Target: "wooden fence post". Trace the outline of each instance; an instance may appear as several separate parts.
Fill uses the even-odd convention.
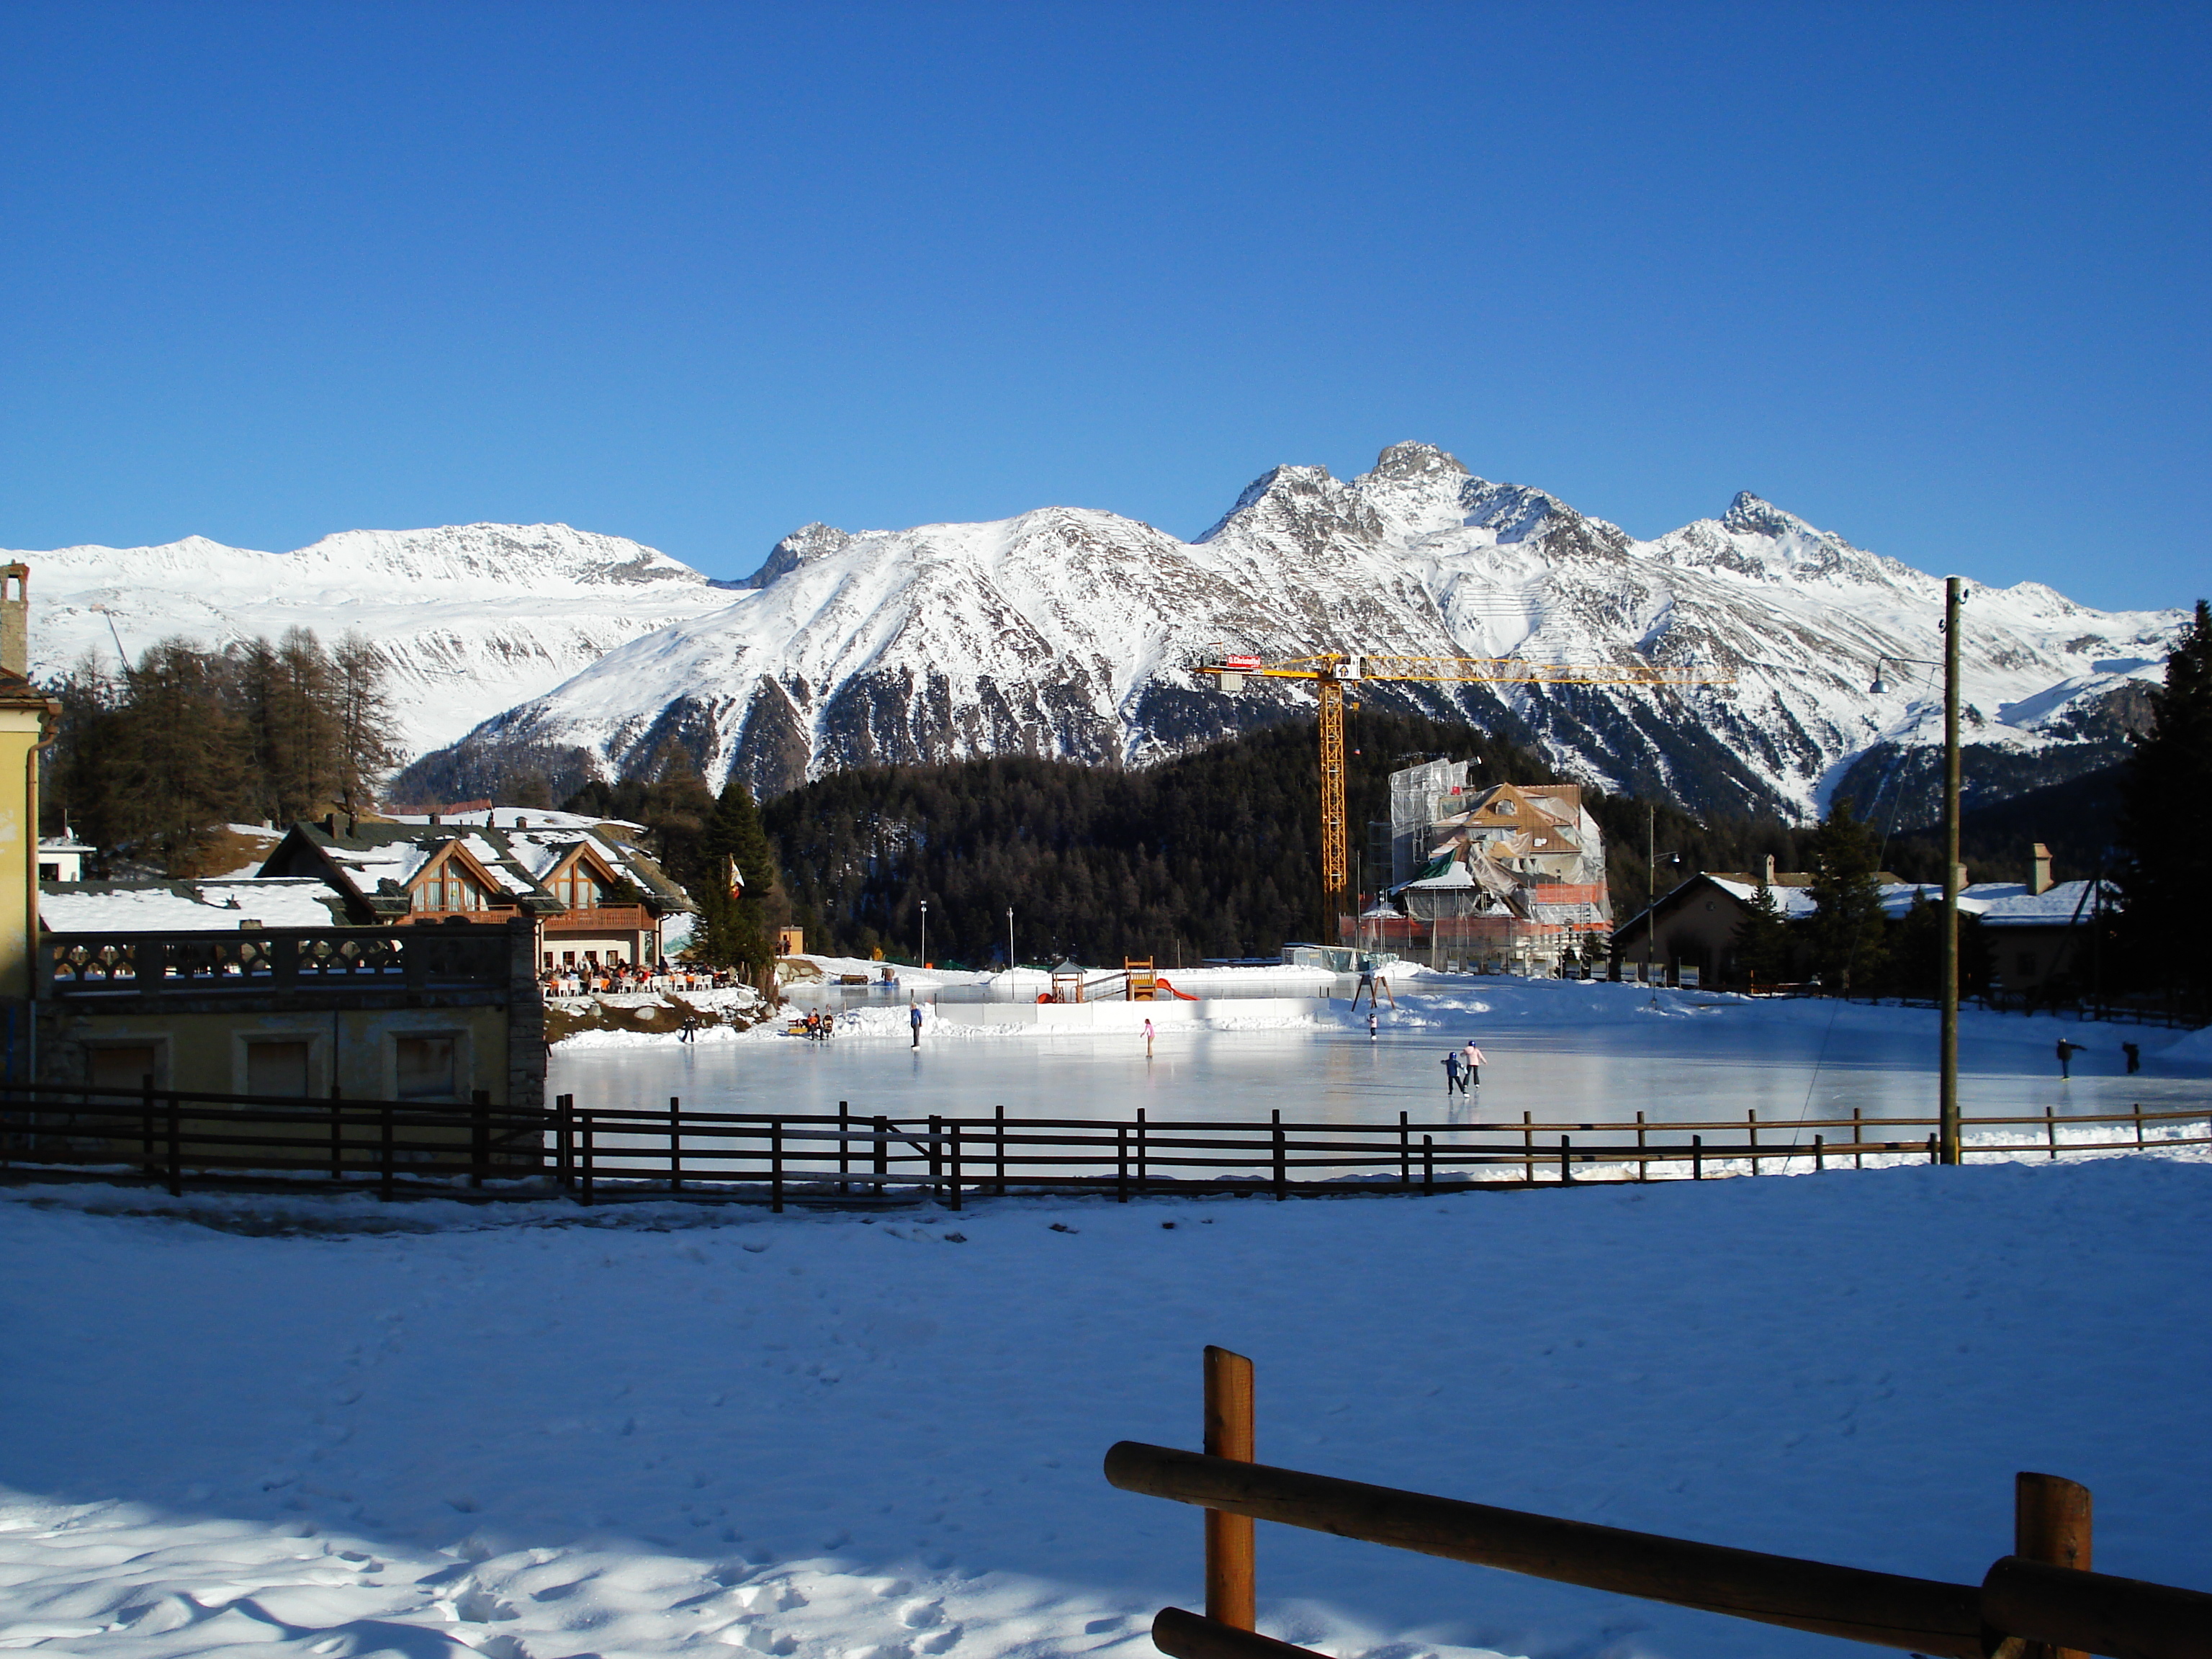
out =
[[[994,1121],[995,1194],[1004,1196],[1006,1189],[1006,1116],[1003,1103],[994,1106]]]
[[[1400,1112],[1399,1133],[1399,1144],[1401,1168],[1401,1189],[1409,1190],[1411,1187],[1410,1164],[1410,1143],[1408,1115],[1404,1109]]]
[[[1127,1204],[1129,1196],[1128,1182],[1127,1135],[1127,1126],[1117,1124],[1115,1127],[1116,1150],[1116,1168],[1115,1188],[1117,1203]]]
[[[678,1193],[682,1188],[680,1097],[671,1097],[669,1100],[669,1147],[671,1193]]]
[[[890,1125],[888,1118],[878,1115],[873,1119],[875,1139],[874,1145],[873,1173],[880,1178],[889,1174],[889,1146]],[[874,1194],[879,1198],[885,1196],[889,1182],[879,1179],[874,1185]]]
[[[1647,1145],[1644,1112],[1639,1109],[1637,1114],[1637,1131],[1639,1156],[1638,1162],[1637,1181],[1649,1181],[1649,1159],[1644,1154]]]
[[[839,1103],[839,1168],[841,1177],[839,1190],[841,1195],[849,1195],[849,1182],[842,1177],[849,1174],[849,1139],[850,1124],[848,1102],[841,1100]]]
[[[933,1115],[928,1118],[927,1152],[928,1177],[933,1198],[942,1203],[944,1198],[942,1177],[943,1164],[942,1121],[940,1115]]]
[[[1814,1152],[1816,1172],[1825,1171],[1825,1134],[1816,1133],[1814,1145]]]
[[[1136,1109],[1136,1189],[1140,1196],[1146,1190],[1148,1177],[1148,1139],[1147,1110],[1142,1107]]]
[[[1862,1109],[1854,1107],[1852,1115],[1854,1146],[1863,1146],[1864,1139],[1862,1115]],[[1863,1151],[1854,1153],[1854,1169],[1863,1170]]]
[[[1530,1112],[1523,1111],[1524,1170],[1524,1185],[1534,1186],[1533,1133]]]
[[[950,1208],[957,1212],[962,1210],[963,1155],[962,1126],[959,1119],[954,1118],[949,1121],[950,1146]]]
[[[1756,1110],[1748,1110],[1747,1123],[1750,1166],[1751,1172],[1754,1176],[1759,1173],[1759,1144],[1757,1139],[1758,1124]]]
[[[1206,1611],[1208,1618],[1247,1632],[1255,1628],[1255,1523],[1250,1517],[1208,1510],[1205,1513]],[[1208,1455],[1246,1462],[1255,1458],[1253,1362],[1249,1358],[1209,1344],[1204,1352],[1204,1450]]]
[[[1273,1110],[1272,1131],[1273,1177],[1274,1196],[1279,1202],[1287,1197],[1288,1174],[1285,1133],[1281,1125],[1279,1108]]]
[[[1692,1135],[1692,1180],[1702,1180],[1702,1135]]]
[[[2074,1481],[2053,1475],[2021,1472],[2015,1477],[2015,1553],[2024,1559],[2086,1572],[2092,1570],[2092,1498],[2089,1491]],[[2075,1650],[2032,1643],[2026,1645],[2021,1659],[2089,1659],[2089,1656]]]
[[[771,1213],[782,1213],[784,1207],[783,1175],[783,1128],[781,1118],[771,1120],[770,1133],[771,1149]],[[933,1162],[934,1158],[934,1144],[933,1140]]]
[[[2055,1107],[2046,1104],[2045,1113],[2046,1125],[2046,1136],[2049,1161],[2055,1161],[2057,1155],[2057,1146],[2055,1121]]]
[[[581,1150],[581,1164],[580,1187],[580,1202],[587,1207],[593,1202],[595,1174],[595,1122],[592,1111],[587,1108],[581,1115],[580,1131]]]
[[[1433,1156],[1434,1149],[1433,1134],[1425,1134],[1423,1138],[1422,1156],[1423,1176],[1422,1180],[1422,1189],[1425,1194],[1432,1193],[1434,1187]]]

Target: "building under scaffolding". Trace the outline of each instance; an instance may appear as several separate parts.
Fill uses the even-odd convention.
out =
[[[1383,896],[1346,931],[1371,948],[1389,949],[1444,967],[1478,971],[1553,972],[1570,956],[1584,962],[1602,955],[1612,925],[1601,833],[1575,785],[1471,785],[1469,763],[1438,761],[1399,771],[1391,776],[1391,881]]]

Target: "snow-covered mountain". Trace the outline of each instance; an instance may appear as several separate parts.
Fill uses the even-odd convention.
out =
[[[386,657],[402,742],[410,755],[447,744],[498,713],[554,689],[614,647],[681,619],[725,608],[730,597],[687,565],[632,541],[553,526],[474,525],[413,532],[347,532],[283,555],[235,549],[197,537],[164,546],[120,550],[94,546],[0,556],[29,563],[33,677],[63,674],[88,654],[109,672],[161,639],[182,636],[208,648],[306,626],[331,644],[350,628],[362,630]]]
[[[1443,451],[1408,442],[1385,450],[1370,472],[1345,482],[1318,467],[1280,466],[1251,484],[1220,522],[1194,543],[1106,512],[1049,507],[1005,521],[854,533],[812,524],[779,544],[748,591],[699,605],[482,726],[420,774],[465,793],[525,767],[637,771],[677,744],[716,781],[735,766],[764,794],[843,766],[1014,752],[1138,763],[1283,716],[1308,700],[1281,683],[1251,682],[1233,696],[1194,680],[1185,665],[1210,646],[1286,656],[1328,650],[1704,665],[1733,671],[1735,683],[1680,691],[1577,687],[1364,686],[1364,701],[1462,716],[1536,741],[1570,777],[1613,787],[1662,787],[1701,809],[1814,811],[1839,780],[1905,747],[1940,740],[1940,688],[1932,668],[1891,670],[1884,694],[1870,692],[1877,655],[1938,657],[1942,580],[1857,548],[1746,493],[1725,514],[1644,543],[1536,489],[1478,479]],[[2156,675],[2182,612],[2094,612],[2032,583],[1972,592],[1963,641],[1971,738],[1985,754],[2015,759],[2021,787],[2111,757],[2136,681]]]

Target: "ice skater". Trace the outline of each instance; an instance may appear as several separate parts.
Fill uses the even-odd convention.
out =
[[[2057,1041],[2056,1054],[2061,1069],[2062,1081],[2070,1078],[2070,1060],[2074,1055],[2084,1051],[2083,1046],[2062,1036]]]
[[[1471,1037],[1460,1053],[1462,1064],[1466,1079],[1476,1085],[1480,1085],[1479,1068],[1485,1060],[1485,1055]],[[1464,1082],[1462,1086],[1464,1093],[1466,1086]]]
[[[2120,1045],[2124,1059],[2126,1073],[2132,1076],[2141,1070],[2141,1054],[2139,1045],[2133,1042],[2124,1042]]]
[[[1447,1095],[1449,1100],[1455,1090],[1463,1096],[1466,1091],[1466,1084],[1461,1074],[1459,1050],[1451,1049],[1447,1051],[1441,1063],[1445,1070]]]
[[[923,1023],[923,1014],[917,1001],[910,999],[909,1013],[909,1021],[911,1034],[911,1048],[918,1050],[920,1036]]]
[[[680,1027],[679,1038],[680,1042],[687,1043],[696,1042],[700,1024],[697,1016],[695,1012],[687,1014]]]
[[[1155,1035],[1153,1022],[1148,1018],[1145,1020],[1143,1028],[1148,1060],[1153,1058],[1153,1048]]]
[[[1371,1042],[1376,1041],[1378,1034],[1378,1024],[1376,1015],[1371,1006],[1367,1017],[1367,1033]]]

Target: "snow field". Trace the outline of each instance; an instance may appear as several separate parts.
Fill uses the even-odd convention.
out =
[[[223,1652],[553,1659],[744,1650],[805,1659],[1022,1659],[1146,1655],[1150,1613],[1199,1597],[1199,1516],[1104,1486],[1097,1462],[1115,1438],[1197,1443],[1199,1348],[1217,1340],[1255,1357],[1264,1460],[1614,1524],[1966,1582],[2009,1547],[2011,1474],[2034,1468],[2079,1478],[2096,1492],[2100,1569],[2204,1587],[2212,1486],[2201,1420],[2212,1351],[2205,1273],[2212,1181],[2202,1166],[2154,1158],[1453,1198],[975,1204],[966,1213],[754,1217],[660,1203],[583,1214],[557,1203],[500,1208],[20,1187],[0,1193],[0,1640],[46,1650],[161,1659]],[[1827,1641],[1274,1528],[1261,1529],[1261,1627],[1346,1659],[1841,1653]]]

